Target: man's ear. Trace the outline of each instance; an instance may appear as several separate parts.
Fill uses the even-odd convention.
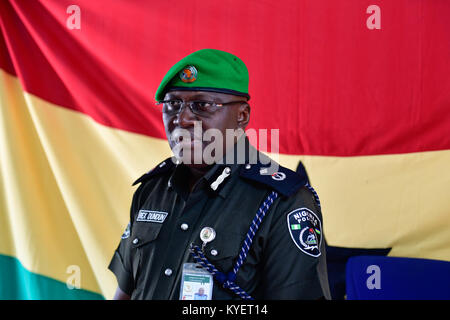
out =
[[[249,122],[250,118],[250,106],[247,102],[243,102],[245,103],[240,104],[238,108],[237,121],[239,129],[240,128],[245,129]]]

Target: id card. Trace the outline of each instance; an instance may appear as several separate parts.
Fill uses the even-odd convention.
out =
[[[207,271],[203,269],[198,265],[194,263],[185,263],[183,266],[180,293],[180,300],[212,300],[213,284],[213,276]]]

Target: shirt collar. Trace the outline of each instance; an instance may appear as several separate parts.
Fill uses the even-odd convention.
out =
[[[201,177],[194,187],[193,193],[202,189],[214,195],[218,195],[225,199],[230,189],[226,187],[234,177],[239,175],[239,165],[237,164],[228,165],[224,164],[214,164],[203,177]],[[186,184],[188,172],[188,167],[183,164],[178,164],[169,179],[168,185],[185,198],[189,192]]]
[[[215,163],[196,184],[193,192],[203,189],[213,194],[226,198],[232,189],[238,177],[241,166],[248,160],[250,155],[258,151],[251,146],[245,134],[244,134],[233,147],[234,156],[231,160],[224,156],[221,163]],[[188,170],[187,166],[183,164],[178,164],[169,179],[169,187],[173,187],[180,195],[187,195],[189,192],[186,185]],[[245,149],[244,157],[240,154],[238,149],[240,143],[244,143]]]

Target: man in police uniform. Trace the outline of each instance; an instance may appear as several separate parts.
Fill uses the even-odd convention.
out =
[[[204,162],[180,161],[181,151],[177,157],[169,158],[138,179],[134,184],[140,184],[133,197],[129,224],[108,268],[117,276],[118,285],[114,299],[184,299],[191,288],[186,276],[189,266],[197,266],[193,272],[202,272],[203,284],[209,284],[213,299],[317,299],[330,297],[326,272],[325,247],[319,199],[304,177],[280,165],[276,172],[268,172],[267,159],[249,144],[246,135],[233,139],[232,149],[223,144],[223,156],[232,152],[239,153],[237,146],[244,142],[246,152],[239,162],[235,155],[232,162],[220,161],[210,164]],[[163,121],[171,150],[181,146],[194,154],[195,145],[203,151],[208,144],[193,137],[193,141],[184,141],[175,133],[180,129],[185,129],[194,136],[194,125],[200,122],[202,130],[215,129],[226,135],[226,129],[244,130],[250,119],[247,67],[239,58],[229,53],[205,48],[185,57],[171,68],[162,81],[156,93],[156,100],[162,105]]]

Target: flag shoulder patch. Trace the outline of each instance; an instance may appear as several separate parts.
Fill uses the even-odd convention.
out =
[[[317,215],[310,209],[304,207],[302,208],[298,208],[292,211],[287,214],[287,222],[288,230],[293,241],[298,248],[304,253],[310,256],[317,257],[321,256],[320,247],[322,236],[322,229],[321,222]]]

